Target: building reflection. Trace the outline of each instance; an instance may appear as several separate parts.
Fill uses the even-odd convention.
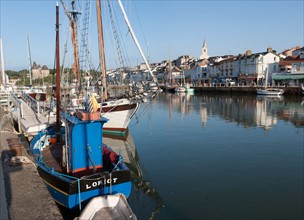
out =
[[[270,130],[281,120],[290,122],[297,127],[304,127],[304,103],[301,97],[273,97],[249,95],[236,95],[210,94],[198,95],[176,94],[163,93],[159,97],[159,101],[164,103],[164,105],[168,107],[169,115],[172,115],[172,111],[178,112],[183,117],[188,114],[198,113],[203,127],[207,126],[207,117],[218,117],[227,122],[234,123],[245,128],[254,127],[260,127],[266,130]]]

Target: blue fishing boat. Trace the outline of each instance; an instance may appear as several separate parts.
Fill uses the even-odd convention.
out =
[[[70,209],[80,209],[94,197],[99,196],[121,193],[127,197],[131,194],[131,179],[130,172],[126,165],[122,162],[122,157],[114,152],[111,148],[102,142],[102,134],[103,126],[108,120],[100,116],[100,112],[93,106],[94,100],[91,101],[92,105],[88,104],[87,110],[80,110],[75,112],[61,111],[60,106],[60,78],[59,47],[59,9],[57,3],[56,10],[56,107],[57,105],[56,123],[39,132],[33,139],[30,144],[39,175],[45,183],[49,191],[57,203]]]

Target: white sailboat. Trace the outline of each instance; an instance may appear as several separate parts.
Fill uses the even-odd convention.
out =
[[[268,85],[268,75],[269,65],[267,68],[265,79],[265,83],[264,88],[258,89],[257,90],[257,94],[259,95],[263,95],[278,96],[282,95],[284,92],[284,90],[283,89],[273,88],[268,88],[267,83]]]
[[[176,89],[174,90],[178,93],[183,93],[187,92],[187,89],[185,85],[185,81],[184,70],[183,69],[182,74],[181,78],[182,76],[181,83],[178,87],[174,88]]]

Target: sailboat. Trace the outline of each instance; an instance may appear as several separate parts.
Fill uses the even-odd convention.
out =
[[[131,194],[131,182],[130,171],[123,161],[121,156],[116,153],[108,146],[103,143],[102,132],[103,134],[103,126],[108,120],[102,117],[97,109],[96,101],[92,95],[87,104],[88,108],[85,110],[79,110],[75,112],[60,110],[60,73],[59,50],[59,7],[57,2],[56,7],[56,114],[56,124],[52,125],[41,131],[32,140],[30,144],[30,149],[32,150],[39,175],[45,183],[47,188],[57,203],[70,209],[75,209],[82,210],[82,206],[89,202],[91,198],[99,196],[115,194],[120,193],[127,197]],[[60,124],[63,119],[63,125]]]
[[[177,87],[175,89],[176,92],[179,93],[183,93],[187,92],[186,85],[185,87],[185,82],[184,69],[182,72],[182,77],[181,75],[182,79],[181,80],[181,84]]]
[[[263,89],[257,89],[257,94],[259,95],[263,95],[278,96],[282,95],[284,92],[284,90],[283,89],[273,88],[269,88],[267,87],[268,81],[268,73],[269,65],[266,72],[265,80],[265,84]]]
[[[98,31],[99,53],[100,60],[101,66],[101,80],[99,81],[101,85],[99,87],[103,90],[101,97],[97,97],[98,102],[100,107],[101,116],[108,118],[109,122],[105,124],[103,128],[103,132],[108,134],[121,135],[121,136],[125,135],[126,131],[131,120],[138,110],[140,106],[140,102],[132,97],[109,97],[108,93],[108,89],[106,77],[105,58],[104,48],[103,29],[100,0],[96,0],[97,18]],[[148,68],[149,73],[152,77],[152,83],[157,84],[157,80],[153,74],[143,53],[133,30],[131,26],[122,4],[121,1],[118,1],[121,10],[126,23],[136,45]],[[74,46],[74,54],[78,54],[78,48]],[[74,30],[76,27],[76,25],[71,25]],[[77,60],[74,61],[77,63]],[[75,31],[72,32],[75,33]]]

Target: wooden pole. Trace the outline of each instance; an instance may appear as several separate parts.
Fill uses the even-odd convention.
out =
[[[59,42],[59,7],[57,2],[56,7],[56,132],[57,142],[60,142],[60,61]]]
[[[106,77],[105,58],[104,49],[103,30],[102,24],[101,7],[100,0],[96,0],[97,19],[98,29],[99,48],[99,53],[101,64],[102,81],[102,85],[104,90],[103,95],[103,100],[107,100],[108,96],[107,95],[107,90]]]

